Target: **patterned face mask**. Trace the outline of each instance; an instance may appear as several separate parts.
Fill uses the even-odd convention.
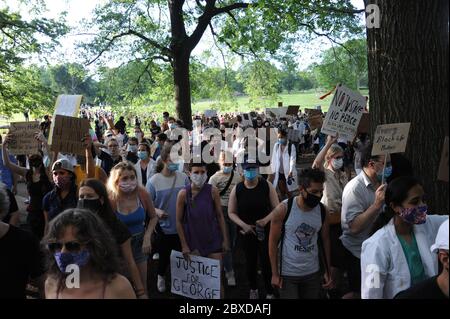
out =
[[[423,205],[419,206],[410,208],[402,208],[399,214],[400,217],[406,222],[410,224],[424,224],[426,221],[427,212],[428,208],[427,205]]]

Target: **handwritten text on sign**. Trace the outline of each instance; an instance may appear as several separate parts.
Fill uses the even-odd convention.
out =
[[[380,155],[396,153],[401,153],[405,151],[407,143],[410,126],[410,123],[396,123],[392,124],[378,125],[375,132],[374,140],[373,144],[372,155]]]
[[[12,134],[13,138],[9,146],[9,150],[12,154],[17,155],[26,155],[33,154],[38,152],[38,148],[39,142],[35,139],[34,135],[40,131],[39,122],[11,122],[9,132]]]
[[[85,155],[85,149],[82,140],[89,131],[90,125],[89,120],[81,118],[77,118],[59,115],[56,115],[54,121],[54,127],[52,139],[51,150],[53,151],[62,152],[80,155]]]
[[[185,260],[182,253],[172,250],[170,262],[171,268],[171,292],[183,296],[194,299],[220,299],[220,273],[221,275],[220,263],[218,260],[190,255],[190,261]]]
[[[359,123],[366,104],[366,99],[360,94],[351,90],[343,85],[337,86],[337,88],[329,109],[326,115],[321,132],[328,135],[334,136],[338,133],[340,138],[349,141],[353,140],[353,139],[356,134]]]

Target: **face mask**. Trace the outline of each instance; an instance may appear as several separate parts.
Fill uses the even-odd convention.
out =
[[[179,167],[179,164],[175,163],[171,163],[168,165],[168,169],[172,172],[177,171]]]
[[[191,180],[196,187],[201,188],[206,182],[207,178],[207,174],[205,173],[203,174],[191,174],[190,176]]]
[[[311,208],[315,208],[320,202],[322,197],[319,197],[314,195],[307,192],[306,191],[307,195],[306,198],[302,196],[305,204],[309,207]]]
[[[137,145],[128,145],[127,151],[129,152],[136,153],[138,148]]]
[[[142,133],[136,132],[135,135],[136,138],[140,139],[142,137]]]
[[[284,145],[288,144],[287,143],[287,140],[285,139],[278,139],[279,144]]]
[[[233,171],[233,167],[231,166],[224,166],[223,169],[223,173],[228,174],[229,174]]]
[[[135,180],[128,182],[119,182],[119,188],[120,188],[122,192],[127,193],[133,192],[136,189],[137,185],[137,181]]]
[[[70,185],[71,181],[71,176],[67,175],[68,176],[53,176],[53,180],[56,186],[60,189],[64,189],[68,187]]]
[[[137,154],[139,158],[139,159],[144,160],[146,160],[148,157],[148,152],[146,151],[139,151]]]
[[[257,177],[258,173],[257,175],[257,170],[255,169],[251,169],[253,170],[244,170],[244,175],[245,179],[246,179],[250,181],[254,180]]]
[[[92,211],[93,212],[97,212],[102,208],[102,204],[100,200],[101,199],[79,199],[77,204],[77,208],[83,209],[87,209]]]
[[[384,170],[384,179],[386,179],[390,177],[392,173],[392,166],[386,166]],[[377,178],[379,182],[381,182],[383,178],[383,170],[382,170],[378,173],[377,174]]]
[[[427,205],[423,205],[419,206],[410,208],[401,208],[399,215],[404,221],[410,224],[423,224],[426,222],[427,210],[428,209]]]
[[[176,124],[170,124],[170,126],[169,126],[171,130],[175,129],[177,127]]]
[[[66,269],[68,265],[74,264],[78,266],[78,267],[82,267],[86,265],[89,261],[90,257],[89,251],[85,250],[75,253],[66,253],[58,252],[54,253],[54,257],[58,266],[58,267],[62,273],[66,273]]]
[[[342,168],[343,164],[343,160],[342,158],[340,159],[333,159],[331,163],[332,167],[334,170],[338,170]]]

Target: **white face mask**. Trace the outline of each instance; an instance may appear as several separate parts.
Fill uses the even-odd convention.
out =
[[[205,173],[201,174],[191,174],[190,176],[191,180],[196,187],[201,188],[206,182],[207,178],[207,174]]]
[[[342,158],[340,159],[333,159],[331,163],[332,167],[334,170],[338,170],[342,168],[343,164],[343,160]]]

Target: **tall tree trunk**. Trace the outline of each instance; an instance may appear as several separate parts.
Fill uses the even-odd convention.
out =
[[[189,67],[190,53],[183,50],[178,52],[174,55],[173,64],[173,70],[175,101],[176,110],[178,118],[182,120],[186,128],[190,129],[192,126],[191,96]]]
[[[448,40],[449,0],[417,0],[413,1],[369,0],[365,4],[377,4],[380,9],[381,21],[380,28],[367,29],[371,124],[373,132],[377,124],[404,122],[411,122],[411,126],[406,155],[412,163],[415,175],[423,181],[425,191],[429,197],[430,213],[449,213],[448,198],[449,192],[448,183],[437,181],[437,174],[444,138],[448,133],[449,100],[448,95],[448,72],[449,44]]]

